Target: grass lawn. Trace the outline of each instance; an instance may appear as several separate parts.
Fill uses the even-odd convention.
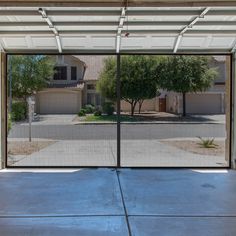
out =
[[[145,121],[149,122],[156,121],[154,122],[163,121],[172,122],[177,121],[175,122],[180,122],[185,121],[183,122],[206,121],[210,119],[200,118],[189,116],[183,117],[179,115],[168,113],[161,112],[157,112],[153,111],[155,112],[143,112],[139,114],[135,113],[133,117],[128,113],[122,112],[120,118],[121,116],[121,122],[136,122]],[[118,121],[116,115],[106,115],[104,114],[100,116],[95,116],[92,114],[88,114],[85,116],[79,116],[75,119],[80,122],[114,122]]]
[[[116,115],[103,115],[99,116],[91,115],[87,115],[84,120],[84,121],[91,122],[97,121],[98,123],[99,121],[102,122],[107,121],[112,122],[116,122],[117,120],[117,119]],[[123,121],[134,122],[143,120],[143,118],[141,117],[132,117],[128,115],[122,115],[120,116],[121,122]]]

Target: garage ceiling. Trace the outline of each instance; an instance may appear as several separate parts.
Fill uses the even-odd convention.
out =
[[[236,49],[236,6],[232,6],[224,7],[220,6],[174,7],[132,7],[128,5],[128,7],[121,6],[109,7],[41,7],[36,6],[32,7],[0,7],[0,47],[7,52],[12,53],[74,53],[125,53],[129,52],[166,53],[230,53]]]

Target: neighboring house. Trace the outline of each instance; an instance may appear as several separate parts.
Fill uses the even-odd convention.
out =
[[[213,56],[210,66],[218,68],[218,75],[211,87],[207,91],[203,92],[195,93],[190,93],[186,94],[186,113],[193,114],[225,114],[225,85],[227,77],[227,71],[226,56]],[[142,107],[142,111],[151,111],[168,112],[172,113],[181,114],[183,109],[182,108],[182,94],[171,92],[161,91],[161,96],[148,100],[144,102]],[[122,101],[121,104],[121,110],[129,112],[130,108],[129,103]],[[136,107],[136,111],[139,109]]]
[[[97,107],[102,105],[102,99],[100,95],[96,90],[96,83],[104,66],[104,59],[108,56],[66,56],[60,55],[55,57],[55,70],[56,72],[50,82],[49,87],[36,94],[36,112],[40,114],[76,114],[85,104],[91,104]],[[225,112],[225,83],[227,75],[226,66],[226,57],[222,56],[214,56],[211,67],[218,67],[219,75],[212,86],[208,91],[201,93],[190,93],[186,95],[186,109],[187,113],[204,114],[217,114]],[[145,100],[142,107],[142,111],[165,111],[175,113],[182,113],[182,95],[177,93],[162,91],[160,96],[149,100]],[[121,111],[128,112],[130,111],[130,104],[124,101],[121,101]],[[138,105],[135,110],[138,111]]]
[[[96,90],[96,82],[98,81],[100,73],[102,72],[104,65],[104,59],[108,57],[106,56],[78,56],[79,59],[84,62],[84,63],[86,67],[83,80],[84,84],[83,95],[83,100],[82,102],[83,106],[87,104],[91,104],[97,107],[102,105],[102,100],[101,96]]]
[[[78,58],[70,56],[56,56],[55,67],[55,74],[51,79],[48,88],[41,91],[36,94],[36,112],[42,114],[60,114],[77,113],[81,109],[82,105],[82,91],[85,84],[82,82],[85,70],[85,66],[83,62],[78,59]]]
[[[78,113],[81,108],[86,104],[92,104],[96,106],[101,106],[101,97],[96,91],[96,81],[98,78],[100,71],[103,67],[103,61],[104,57],[84,56],[66,56],[60,55],[55,57],[55,74],[51,79],[48,88],[38,92],[35,99],[36,101],[36,112],[40,114],[74,114]]]
[[[211,87],[206,92],[190,93],[186,94],[186,113],[193,114],[224,114],[226,109],[225,98],[226,81],[228,76],[227,73],[227,62],[225,56],[213,56],[212,61],[210,67],[216,67],[218,71],[218,75]],[[167,112],[171,112],[179,114],[183,113],[182,112],[182,95],[174,92],[169,92],[165,93],[166,98],[166,108]]]

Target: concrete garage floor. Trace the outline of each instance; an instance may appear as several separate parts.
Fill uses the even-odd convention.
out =
[[[236,190],[236,171],[219,170],[163,169],[102,169],[58,170],[27,170],[13,169],[0,171],[0,235],[7,236],[36,235],[53,236],[69,235],[96,236],[130,235],[141,236],[157,235],[166,236],[205,236],[236,236],[236,206],[235,202]]]

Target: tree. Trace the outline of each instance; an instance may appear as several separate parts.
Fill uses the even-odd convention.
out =
[[[209,66],[211,58],[204,56],[164,56],[166,57],[161,57],[157,69],[156,74],[157,82],[162,89],[166,89],[168,91],[174,91],[182,94],[183,100],[183,116],[186,116],[186,93],[191,92],[201,92],[205,91],[209,88],[216,77],[218,73],[215,68],[210,68]]]
[[[15,56],[10,56],[9,61],[10,66],[8,68],[8,80],[10,83],[10,76],[12,79],[11,84],[11,88],[13,97],[22,99],[26,100],[27,96],[29,96],[38,91],[48,86],[49,80],[52,76],[54,72],[54,63],[51,57],[38,55],[13,55]]]
[[[121,99],[129,103],[131,108],[131,115],[133,116],[136,105],[139,104],[139,113],[141,110],[142,104],[145,99],[150,99],[154,97],[158,94],[158,90],[157,85],[155,78],[155,70],[157,62],[153,56],[137,56],[133,55],[131,56],[122,56],[121,61],[121,71],[120,75],[121,85]],[[110,57],[105,60],[105,66],[100,76],[97,86],[98,91],[100,92],[102,96],[110,100],[115,101],[116,99],[116,60],[114,57]]]

